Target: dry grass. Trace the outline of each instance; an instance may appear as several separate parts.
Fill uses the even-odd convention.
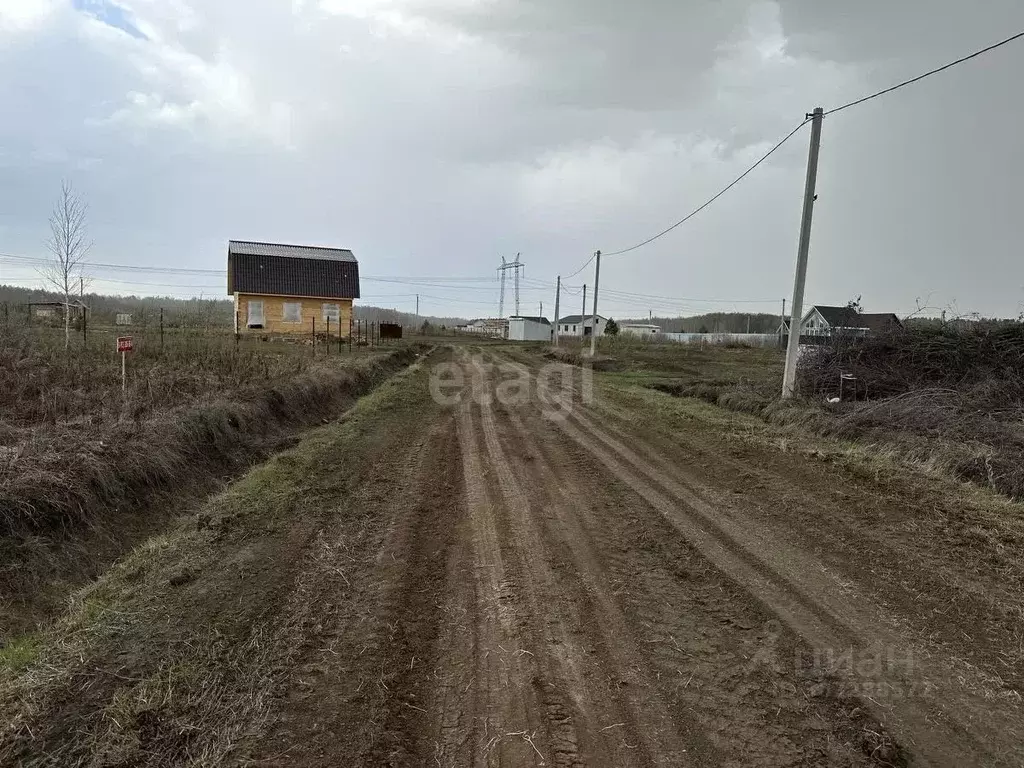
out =
[[[352,472],[366,471],[375,445],[395,413],[420,407],[409,402],[411,392],[426,397],[425,375],[421,370],[413,381],[398,375],[363,399],[342,419],[307,434],[299,444],[256,468],[224,492],[210,498],[196,515],[182,520],[120,560],[95,582],[73,595],[66,615],[23,643],[24,650],[0,656],[0,765],[45,766],[143,765],[154,766],[207,766],[244,763],[245,748],[264,732],[268,715],[302,647],[300,633],[322,619],[323,604],[309,585],[322,579],[321,549],[316,535],[326,520],[351,518],[338,504],[351,480],[336,458],[341,455]]]
[[[210,389],[182,401],[176,397],[146,399],[146,413],[136,418],[113,417],[94,403],[93,420],[87,423],[48,422],[5,427],[0,435],[0,644],[13,634],[27,631],[56,611],[66,590],[97,576],[105,566],[141,538],[154,534],[201,496],[286,444],[295,432],[333,418],[379,382],[415,358],[417,349],[405,346],[390,351],[324,356],[302,364],[303,373],[285,374],[294,350],[250,354],[255,366],[276,366],[277,375],[239,388]],[[204,387],[226,382],[234,363],[218,370],[216,362],[204,357],[199,365],[210,371]],[[105,390],[101,387],[87,391],[102,403]],[[58,387],[63,403],[78,396]],[[52,382],[64,375],[45,369]],[[200,379],[178,372],[194,384]],[[31,409],[22,408],[20,418],[25,419]]]
[[[242,397],[305,372],[327,359],[350,356],[347,345],[339,355],[337,343],[314,352],[309,339],[262,342],[249,336],[237,342],[232,334],[219,331],[167,330],[161,343],[159,333],[134,334],[135,349],[128,357],[128,397],[122,395],[120,356],[115,351],[116,330],[97,330],[91,333],[86,347],[79,336],[66,351],[61,333],[52,328],[0,327],[0,425],[6,425],[6,430],[50,424],[76,429],[127,419],[143,419],[154,413],[203,400],[237,394]],[[360,347],[352,354],[366,354]],[[0,429],[0,446],[5,432]]]
[[[676,396],[698,399],[730,410],[760,416],[788,431],[799,431],[856,442],[899,457],[904,461],[982,486],[1016,499],[1024,499],[1024,326],[1016,323],[994,326],[928,328],[865,339],[838,339],[834,345],[804,355],[799,374],[804,400],[780,404],[782,353],[777,350],[718,348],[705,349],[634,339],[600,343],[610,382],[643,386]],[[825,400],[838,394],[839,371],[851,373],[858,378],[859,401],[830,404]],[[568,363],[582,363],[578,343],[547,354]],[[865,385],[871,399],[864,402]]]
[[[805,404],[800,412],[775,405],[767,414],[776,423],[801,424],[827,435],[898,448],[907,458],[1020,500],[1024,498],[1024,324],[990,326],[925,328],[855,341],[843,341],[812,353],[803,360],[800,372],[803,391],[816,394],[818,402]],[[819,401],[837,392],[840,371],[857,376],[861,401],[828,408]],[[871,399],[864,403],[865,391]]]
[[[88,522],[98,509],[124,507],[138,502],[141,494],[178,483],[189,473],[217,473],[232,465],[240,450],[284,427],[315,423],[338,412],[341,406],[367,390],[371,384],[409,361],[415,353],[408,347],[383,360],[367,358],[345,366],[316,366],[285,382],[271,385],[257,393],[218,399],[198,407],[178,406],[143,420],[121,420],[79,430],[53,425],[48,429],[33,429],[23,442],[8,447],[0,467],[0,536],[44,531]]]

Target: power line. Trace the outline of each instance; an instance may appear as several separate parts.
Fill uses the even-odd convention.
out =
[[[152,267],[137,265],[109,264],[94,262],[83,262],[81,266],[85,268],[118,269],[118,270],[152,272],[170,274],[209,274],[226,275],[226,270],[195,269],[162,267]],[[12,254],[0,253],[0,258],[7,260],[13,260],[17,263],[24,262],[26,266],[30,264],[51,264],[52,260],[43,258],[22,256]]]
[[[688,221],[711,205],[738,184],[764,162],[794,136],[805,125],[810,121],[809,117],[802,122],[745,171],[728,185],[711,198],[683,218],[657,234],[633,246],[617,251],[604,253],[605,256],[616,256],[631,252],[645,246],[671,232]]]
[[[566,277],[566,279],[570,279],[581,273],[588,266],[593,262],[596,257],[596,251],[595,254],[590,257],[581,267],[571,274]]]
[[[885,89],[835,108],[823,113],[827,116],[864,103],[925,79],[933,75],[937,74],[994,50],[1024,37],[1024,30],[1008,38],[937,68]]]
[[[778,299],[753,300],[749,299],[738,300],[734,299],[701,299],[648,294],[612,289],[608,289],[604,292],[611,297],[620,297],[629,299],[652,300],[662,300],[677,303],[705,303],[728,304],[777,304]]]

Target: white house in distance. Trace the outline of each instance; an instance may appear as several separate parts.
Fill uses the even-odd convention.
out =
[[[590,336],[593,331],[593,315],[582,316],[580,315],[569,315],[558,320],[560,335]],[[597,336],[604,336],[607,319],[599,315],[597,317]]]
[[[477,333],[482,334],[487,332],[487,328],[486,321],[482,319],[475,319],[463,325],[455,327],[457,331],[465,333]]]
[[[654,336],[662,334],[662,327],[652,324],[624,323],[619,326],[621,334],[637,336]]]
[[[549,320],[544,317],[513,316],[508,319],[508,341],[551,341],[553,337],[553,328]]]

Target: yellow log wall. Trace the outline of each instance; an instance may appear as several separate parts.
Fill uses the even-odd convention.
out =
[[[300,297],[267,296],[239,294],[237,298],[237,328],[239,333],[272,333],[296,335],[306,334],[311,335],[313,331],[313,322],[315,318],[315,330],[318,335],[328,332],[328,328],[323,316],[322,305],[327,304],[338,304],[340,313],[340,325],[332,320],[329,329],[332,336],[348,337],[353,303],[351,299],[331,299]],[[262,300],[264,304],[264,325],[262,329],[247,328],[248,303],[253,300]],[[285,302],[297,302],[301,304],[301,322],[284,322],[284,306]]]

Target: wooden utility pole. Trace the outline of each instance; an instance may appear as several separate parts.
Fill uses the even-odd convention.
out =
[[[599,249],[596,253],[595,280],[593,299],[593,316],[590,354],[592,358],[596,352],[596,342],[598,325],[597,320],[598,298],[599,283],[601,256],[601,252]]]
[[[559,317],[560,295],[560,276],[558,276],[556,283],[556,295],[554,309],[554,321],[555,325],[554,330],[554,342],[557,347],[559,340]]]
[[[800,339],[800,327],[808,262],[812,220],[813,214],[822,125],[824,114],[823,108],[819,107],[808,117],[812,117],[812,125],[799,244],[791,312],[791,319],[786,358],[782,395],[782,399],[789,399],[794,396],[796,389],[796,370]]]
[[[84,278],[80,276],[80,303],[79,310],[82,320],[83,346],[87,346],[87,314],[84,302]],[[70,309],[66,307],[66,312]]]

